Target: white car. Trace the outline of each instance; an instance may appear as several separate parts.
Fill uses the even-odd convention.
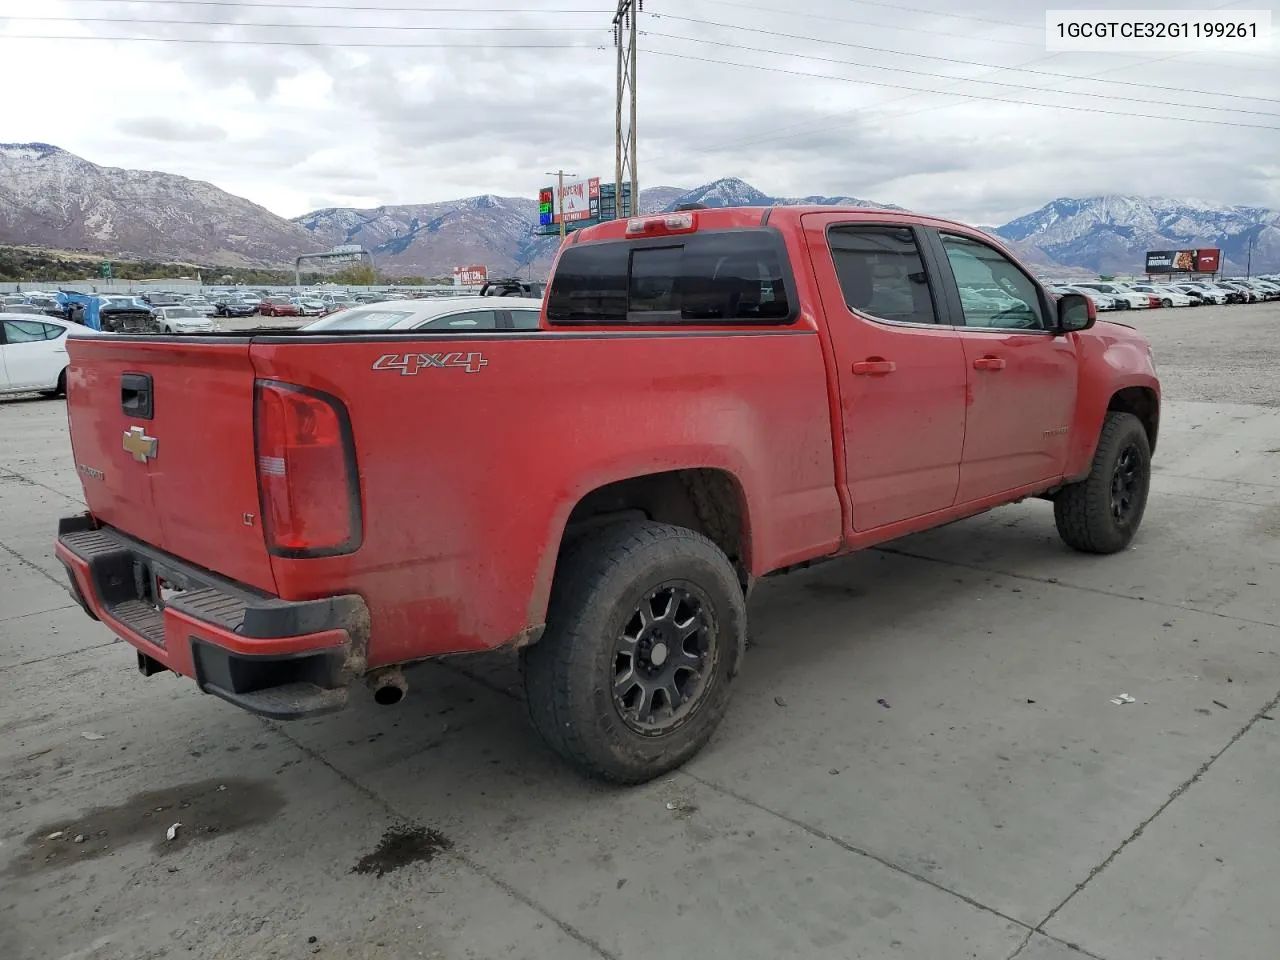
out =
[[[1194,302],[1215,305],[1228,303],[1226,292],[1219,290],[1188,284],[1175,284],[1170,288],[1191,297]]]
[[[468,296],[441,298],[423,301],[394,300],[357,305],[307,324],[300,329],[305,332],[358,332],[423,329],[464,332],[471,330],[534,330],[538,329],[542,300],[534,298]]]
[[[1136,284],[1130,289],[1158,297],[1163,307],[1188,307],[1193,305],[1193,299],[1181,291],[1172,286],[1151,284]]]
[[[1150,307],[1150,295],[1137,292],[1119,284],[1107,282],[1075,284],[1086,293],[1090,290],[1096,290],[1111,296],[1119,302],[1121,309],[1146,309]]]
[[[0,393],[41,392],[49,396],[65,394],[68,359],[65,340],[69,330],[75,330],[78,335],[97,336],[98,332],[70,322],[48,317],[37,317],[32,315],[0,313]]]
[[[1090,298],[1094,303],[1096,310],[1100,312],[1114,311],[1123,308],[1118,298],[1094,289],[1069,285],[1053,288],[1053,292],[1082,294]]]
[[[301,297],[292,297],[291,301],[297,309],[300,316],[320,316],[327,312],[328,307],[324,301],[310,297],[305,296]]]
[[[201,296],[188,297],[184,302],[183,305],[195,311],[203,316],[210,317],[216,315],[216,308],[214,304],[206,298]]]
[[[188,306],[165,306],[152,309],[162,334],[194,334],[215,332],[215,324],[212,318],[205,316]]]

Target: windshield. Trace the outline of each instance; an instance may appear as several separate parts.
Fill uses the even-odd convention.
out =
[[[187,307],[169,307],[162,310],[165,319],[197,318],[202,319],[200,315],[195,311]]]
[[[413,312],[408,310],[400,311],[381,309],[351,309],[324,318],[305,325],[301,329],[305,331],[374,331],[391,329],[401,322],[414,316]]]

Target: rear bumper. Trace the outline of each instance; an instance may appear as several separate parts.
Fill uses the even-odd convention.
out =
[[[199,688],[259,715],[280,719],[296,719],[336,711],[346,705],[349,684],[365,671],[369,616],[363,598],[351,594],[310,601],[284,601],[238,584],[158,550],[82,515],[61,520],[55,552],[69,574],[72,595],[90,616],[101,621],[138,650],[140,670],[147,676],[164,668],[195,680]]]

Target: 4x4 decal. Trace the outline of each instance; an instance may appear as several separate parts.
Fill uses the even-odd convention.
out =
[[[403,376],[417,375],[422,369],[456,367],[464,368],[467,373],[477,373],[489,363],[482,353],[474,352],[468,353],[455,352],[440,354],[411,353],[407,354],[388,354],[377,357],[371,368],[376,371],[397,371]]]

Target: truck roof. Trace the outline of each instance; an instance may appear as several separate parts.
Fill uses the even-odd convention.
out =
[[[768,225],[777,226],[796,224],[805,214],[839,214],[853,221],[864,219],[885,222],[921,223],[951,228],[980,235],[987,236],[971,225],[919,214],[899,209],[806,204],[745,207],[713,207],[647,214],[634,219],[694,214],[698,229],[741,229]],[[565,243],[626,238],[627,218],[605,222],[573,232]],[[1005,246],[999,237],[989,237],[992,242]]]

